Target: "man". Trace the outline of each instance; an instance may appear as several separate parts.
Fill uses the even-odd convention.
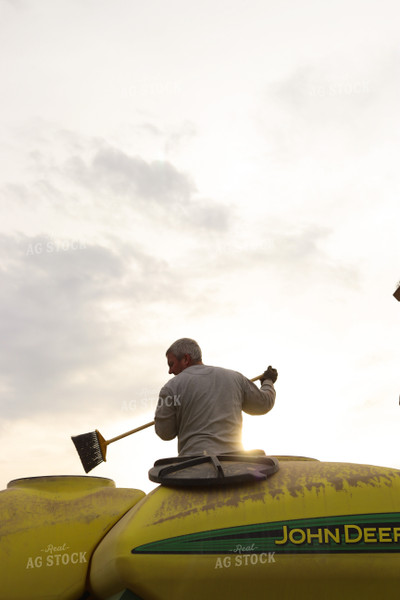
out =
[[[188,338],[182,338],[173,343],[166,353],[170,374],[175,375],[161,390],[155,414],[155,431],[162,440],[171,440],[178,436],[178,452],[180,456],[185,455],[219,454],[244,451],[241,442],[242,410],[248,414],[257,415],[265,414],[273,408],[275,401],[274,383],[277,378],[277,371],[270,366],[264,373],[261,382],[261,389],[238,372],[222,368],[203,365],[202,352],[197,342]]]

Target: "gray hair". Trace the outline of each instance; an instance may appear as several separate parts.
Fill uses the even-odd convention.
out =
[[[166,354],[173,353],[179,361],[181,359],[187,354],[190,355],[193,362],[202,362],[202,352],[200,347],[196,341],[192,339],[188,338],[182,338],[175,341],[166,352]]]

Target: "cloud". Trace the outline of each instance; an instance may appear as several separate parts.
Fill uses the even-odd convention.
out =
[[[173,205],[187,201],[194,190],[194,186],[189,177],[181,173],[168,162],[159,160],[148,162],[139,157],[131,157],[121,151],[109,147],[100,150],[93,159],[92,168],[92,174],[100,184],[104,185],[114,193],[133,195],[137,196],[143,200],[153,200],[159,203],[169,202]]]
[[[115,252],[105,247],[84,245],[74,241],[59,241],[43,236],[12,236],[0,235],[0,250],[5,258],[0,273],[0,336],[3,341],[0,351],[0,385],[3,419],[44,411],[62,412],[83,403],[86,389],[97,390],[103,397],[97,401],[99,405],[120,388],[125,390],[137,373],[135,367],[127,376],[127,381],[117,381],[114,369],[119,359],[124,365],[128,354],[133,361],[135,352],[139,353],[143,322],[150,318],[157,304],[173,294],[169,268],[132,245],[126,252]],[[133,341],[129,338],[132,326],[137,328],[137,339]],[[134,385],[142,385],[140,375]]]
[[[20,210],[24,216],[26,208],[34,211],[32,223],[38,219],[41,212],[43,223],[59,221],[62,214],[64,227],[69,217],[77,224],[96,218],[102,228],[105,221],[121,226],[120,220],[141,222],[141,229],[153,230],[160,228],[190,232],[206,236],[208,231],[228,232],[234,217],[233,207],[200,195],[190,174],[181,170],[168,159],[145,159],[140,154],[132,155],[102,139],[86,138],[72,131],[56,130],[51,124],[41,121],[30,123],[24,140],[26,161],[23,165],[24,177],[5,180],[0,189],[2,200],[10,211]],[[175,145],[179,145],[182,139],[192,134],[188,124],[179,132],[166,138],[167,145],[171,136]],[[28,226],[29,235],[34,232]]]
[[[195,185],[190,176],[181,172],[168,161],[155,160],[147,161],[140,157],[133,157],[118,149],[109,146],[105,146],[97,151],[89,165],[83,159],[76,157],[69,159],[66,165],[67,173],[74,181],[86,186],[93,191],[98,191],[107,197],[111,195],[127,200],[132,209],[148,210],[149,216],[158,215],[158,219],[167,219],[170,226],[177,227],[187,224],[195,230],[201,229],[227,231],[232,217],[230,208],[211,200],[202,198],[197,195]]]
[[[105,196],[116,195],[122,199],[128,198],[132,206],[144,206],[152,203],[169,207],[187,202],[195,190],[194,184],[188,175],[180,172],[169,162],[159,160],[147,161],[139,156],[131,156],[119,149],[103,143],[88,161],[80,155],[72,156],[65,161],[64,171],[70,180],[93,191],[102,192]]]

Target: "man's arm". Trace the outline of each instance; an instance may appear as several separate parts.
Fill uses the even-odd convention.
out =
[[[178,431],[175,400],[173,394],[167,387],[163,387],[160,392],[158,402],[155,413],[155,430],[157,435],[164,440],[172,440],[177,436]]]
[[[264,373],[268,378],[263,378],[260,390],[254,383],[253,383],[245,378],[244,389],[244,400],[242,406],[242,410],[248,414],[255,415],[260,415],[265,414],[271,410],[275,404],[276,392],[273,384],[274,374],[270,375],[269,369]]]

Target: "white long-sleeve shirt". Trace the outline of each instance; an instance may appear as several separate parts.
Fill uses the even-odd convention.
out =
[[[201,364],[190,366],[174,377],[161,389],[155,416],[155,430],[161,439],[171,440],[178,436],[178,455],[219,454],[244,450],[241,443],[242,411],[254,415],[265,414],[273,408],[276,394],[272,381],[265,380],[260,389],[240,373],[235,371]]]

